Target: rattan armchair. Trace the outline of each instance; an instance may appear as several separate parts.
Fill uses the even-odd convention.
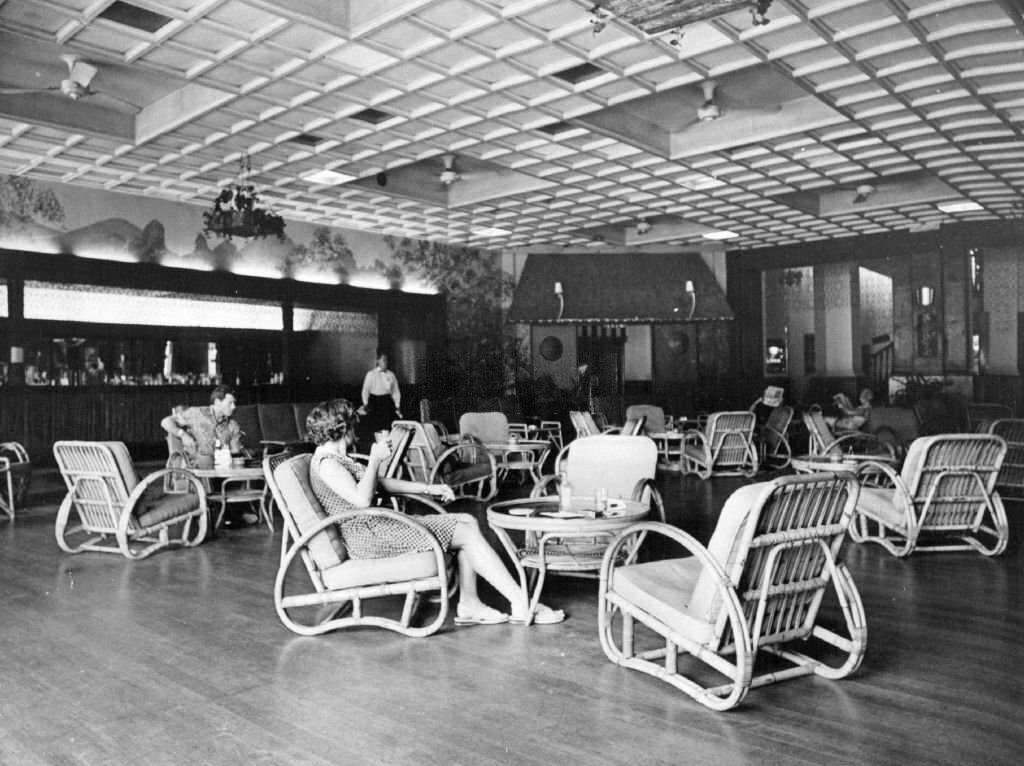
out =
[[[787,436],[787,432],[794,415],[793,407],[787,405],[778,405],[771,410],[767,420],[757,431],[757,443],[762,467],[780,470],[789,466],[792,458],[792,450]]]
[[[904,557],[915,551],[973,550],[988,556],[1002,554],[1008,542],[1008,524],[1004,506],[994,487],[1008,446],[999,436],[972,434],[943,434],[919,438],[912,442],[900,473],[887,462],[867,460],[860,463],[857,474],[871,479],[864,482],[857,507],[857,517],[851,529],[851,538],[856,541],[878,543],[895,556]]]
[[[0,443],[0,472],[6,497],[0,494],[0,510],[8,515],[10,519],[14,519],[17,506],[23,503],[28,491],[31,482],[32,472],[32,464],[26,451],[19,442],[10,441]]]
[[[68,490],[58,510],[55,523],[56,540],[61,549],[70,553],[89,551],[121,554],[131,559],[142,559],[159,550],[175,544],[191,547],[205,540],[208,522],[206,491],[201,481],[184,468],[166,468],[150,474],[140,480],[134,468],[126,445],[121,442],[58,441],[54,445],[54,456]],[[173,475],[183,481],[182,491],[165,491],[164,478]],[[78,518],[77,524],[68,526],[73,511]]]
[[[707,548],[677,527],[645,521],[625,529],[607,549],[600,574],[598,632],[606,656],[617,665],[647,673],[674,686],[711,709],[726,710],[738,704],[752,687],[810,674],[838,680],[858,669],[866,648],[867,630],[863,606],[855,583],[839,556],[858,494],[858,484],[850,474],[823,473],[809,476],[787,476],[739,488],[727,501]],[[636,563],[636,539],[646,535],[665,546],[679,546],[688,556]],[[838,620],[819,620],[819,608],[830,593],[838,604]],[[768,652],[784,663],[756,673],[758,654]],[[621,551],[633,549],[633,554],[622,561]],[[664,643],[652,649],[652,637]]]
[[[400,420],[393,423],[413,429],[413,436],[406,454],[406,468],[410,479],[431,484],[443,483],[449,485],[458,497],[468,497],[483,501],[492,499],[498,492],[498,469],[495,459],[479,440],[471,436],[463,436],[459,442],[451,446],[446,446],[432,424],[408,420]]]
[[[682,469],[686,473],[694,473],[704,480],[715,475],[740,475],[751,477],[757,473],[759,462],[758,452],[753,440],[756,417],[750,411],[712,412],[702,430],[689,430],[684,433],[681,454]]]
[[[1010,418],[1004,418],[995,421],[990,424],[988,432],[1004,439],[1007,443],[1007,451],[996,481],[996,487],[1001,491],[1017,497],[1024,495],[1024,419]]]
[[[813,405],[803,412],[802,417],[806,427],[808,436],[808,451],[810,455],[817,456],[841,455],[845,453],[854,453],[860,455],[885,454],[892,458],[896,458],[896,450],[892,444],[880,440],[876,435],[861,431],[851,431],[836,435],[829,426],[819,406]]]
[[[449,581],[446,554],[430,530],[413,516],[380,507],[351,510],[339,516],[327,516],[312,491],[309,474],[311,457],[308,453],[285,457],[270,454],[264,458],[264,470],[267,481],[284,521],[280,560],[274,586],[274,603],[279,619],[290,630],[301,635],[317,635],[333,630],[364,626],[384,628],[409,636],[420,637],[434,633],[444,624],[448,611]],[[348,557],[343,539],[337,525],[338,518],[348,517],[387,518],[416,530],[429,542],[429,550],[384,558],[356,559]],[[393,596],[405,597],[399,615],[364,613],[364,604]],[[420,624],[413,624],[424,594],[433,594],[437,597],[429,600],[434,615]],[[414,499],[428,511],[443,513],[441,506],[421,496],[405,496],[410,500]]]

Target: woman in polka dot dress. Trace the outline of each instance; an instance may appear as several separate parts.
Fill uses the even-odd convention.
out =
[[[388,491],[430,495],[445,502],[455,499],[451,488],[444,484],[432,485],[378,476],[378,468],[390,458],[390,447],[384,442],[375,442],[370,451],[368,465],[364,467],[349,457],[348,452],[354,442],[356,410],[346,399],[337,399],[317,405],[308,415],[307,426],[310,438],[317,446],[309,466],[312,489],[328,514],[371,506],[378,486]],[[417,517],[436,537],[443,549],[457,551],[460,582],[460,596],[455,619],[456,624],[495,624],[507,622],[526,622],[527,596],[516,583],[494,550],[483,537],[475,517],[461,512]],[[409,527],[384,518],[340,520],[339,528],[349,554],[354,558],[379,558],[430,549],[422,535]],[[510,602],[512,616],[485,605],[478,597],[476,575],[483,577]],[[566,617],[562,611],[539,605],[532,621],[537,624],[559,623]]]

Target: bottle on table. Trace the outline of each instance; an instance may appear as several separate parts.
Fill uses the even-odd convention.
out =
[[[572,488],[568,480],[566,471],[560,471],[558,477],[559,511],[572,511]]]

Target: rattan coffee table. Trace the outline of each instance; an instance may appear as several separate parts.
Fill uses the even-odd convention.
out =
[[[547,572],[581,576],[595,576],[600,567],[608,543],[621,530],[649,514],[648,504],[630,500],[609,500],[609,510],[599,514],[595,512],[595,498],[585,496],[574,498],[571,511],[565,514],[559,513],[559,499],[553,496],[542,498],[525,498],[494,503],[487,509],[487,519],[515,566],[521,586],[530,597],[527,621],[531,621],[538,603]],[[518,542],[514,541],[511,533],[517,533]]]

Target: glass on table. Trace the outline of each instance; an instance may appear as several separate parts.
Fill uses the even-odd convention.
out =
[[[608,493],[607,489],[603,487],[595,488],[595,510],[600,513],[604,513],[608,508]]]

